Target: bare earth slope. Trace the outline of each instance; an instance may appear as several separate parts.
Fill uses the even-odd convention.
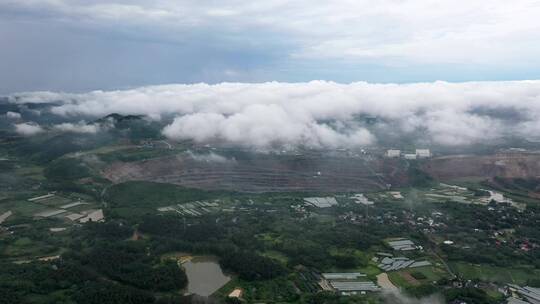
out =
[[[436,179],[441,181],[465,178],[490,179],[495,177],[512,178],[535,178],[540,176],[540,154],[532,153],[504,153],[485,156],[448,156],[433,159],[423,165],[422,169]]]
[[[389,184],[396,187],[409,185],[406,161],[368,157],[291,156],[259,155],[255,157],[239,160],[213,161],[202,161],[183,154],[173,156],[161,157],[143,161],[131,162],[114,162],[103,170],[103,176],[116,183],[135,180],[140,180],[169,183],[190,187],[212,190],[220,189],[253,192],[276,191],[317,191],[321,192],[352,191],[365,191],[386,189]],[[420,161],[420,168],[436,180],[447,181],[466,179],[488,180],[495,177],[510,178],[536,178],[540,176],[540,154],[530,153],[510,153],[483,156],[469,155],[457,155],[441,157]]]
[[[403,184],[404,175],[397,168],[400,161],[369,160],[362,158],[324,157],[310,157],[298,156],[280,157],[268,155],[249,159],[214,162],[199,161],[188,156],[177,155],[136,162],[125,163],[119,162],[112,164],[103,171],[104,176],[115,183],[132,180],[141,180],[171,183],[189,187],[205,189],[223,189],[254,192],[273,191],[353,191],[385,189],[388,183],[395,184]],[[390,172],[393,174],[382,174],[382,172]]]

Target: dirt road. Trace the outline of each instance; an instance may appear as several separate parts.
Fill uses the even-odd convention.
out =
[[[398,289],[389,279],[387,273],[382,273],[378,275],[377,276],[377,284],[385,291],[398,291]]]

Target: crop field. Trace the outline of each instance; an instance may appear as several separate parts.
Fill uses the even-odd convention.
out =
[[[25,201],[11,201],[0,205],[4,210],[10,210],[14,213],[13,217],[19,216],[30,217],[37,213],[44,212],[51,209],[46,206],[38,203]]]
[[[171,149],[153,148],[146,148],[134,146],[121,146],[114,148],[107,149],[102,147],[100,150],[95,151],[95,153],[99,158],[101,160],[109,163],[114,162],[120,161],[125,162],[133,162],[155,158],[160,157],[171,155],[179,152]]]
[[[55,195],[55,196],[49,198],[37,200],[37,201],[34,202],[47,206],[52,207],[58,207],[71,203],[72,201],[71,199],[64,197]]]
[[[218,197],[223,193],[202,191],[195,189],[191,189],[169,184],[136,181],[115,185],[107,190],[107,200],[118,207],[125,206],[151,208],[153,209],[169,205],[172,203],[186,203],[191,201],[204,200]]]
[[[21,167],[16,169],[15,173],[19,176],[36,180],[45,180],[45,178],[43,174],[43,167],[37,166],[24,166],[26,167]]]
[[[409,287],[418,285],[423,284],[428,284],[439,280],[443,278],[451,278],[451,276],[445,269],[435,266],[427,266],[423,267],[409,268],[403,270],[391,272],[387,273],[391,282],[397,286],[404,287]]]
[[[272,280],[255,282],[247,282],[236,278],[231,280],[214,294],[216,296],[226,296],[233,290],[236,288],[241,288],[244,292],[244,298],[250,299],[251,301],[270,302],[293,302],[298,297],[295,291],[294,285],[289,281],[281,278]]]
[[[534,269],[514,268],[504,268],[486,265],[475,265],[462,262],[457,263],[451,263],[451,267],[460,275],[465,279],[471,280],[478,279],[489,282],[506,283],[511,283],[521,285],[526,285],[528,281],[540,277],[540,271]]]
[[[68,223],[72,222],[65,217],[72,213],[81,213],[85,214],[86,211],[99,208],[99,205],[88,196],[76,193],[67,193],[62,195],[56,195],[42,199],[31,201],[27,199],[21,199],[17,200],[13,199],[5,199],[0,205],[0,213],[10,211],[14,214],[7,219],[6,224],[19,218],[41,219],[48,218],[53,218]],[[29,198],[37,197],[37,194],[34,193],[24,196]],[[80,198],[90,199],[87,201]]]
[[[424,280],[428,282],[431,282],[436,281],[442,278],[450,278],[450,275],[444,270],[440,268],[434,267],[417,267],[419,268],[409,269],[408,271],[409,273],[413,273],[417,272],[422,274],[426,278],[422,280]]]
[[[68,208],[64,208],[70,212],[79,213],[93,208],[95,208],[98,206],[95,204],[84,203],[73,207]]]
[[[515,153],[505,154],[500,154],[477,156],[472,155],[462,156],[447,156],[435,158],[428,163],[424,164],[422,168],[432,176],[439,180],[444,181],[460,180],[464,178],[471,179],[478,179],[483,180],[495,177],[516,178],[536,177],[537,173],[540,169],[538,160],[540,159],[540,154],[534,153]]]
[[[180,215],[187,216],[199,216],[210,213],[214,213],[220,210],[221,200],[215,200],[213,201],[196,201],[182,204],[178,204],[164,207],[156,208],[160,212],[174,212]]]
[[[15,243],[6,247],[3,253],[5,255],[13,257],[30,257],[28,256],[37,257],[52,254],[56,252],[54,247],[42,242],[36,240],[32,240],[28,238],[20,238]]]

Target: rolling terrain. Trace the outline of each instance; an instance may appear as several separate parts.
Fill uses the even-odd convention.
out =
[[[459,180],[492,181],[495,177],[510,179],[536,179],[540,174],[540,153],[498,153],[491,155],[451,155],[416,161],[408,161],[370,156],[347,157],[316,154],[294,155],[282,155],[260,154],[239,158],[203,159],[184,153],[129,162],[116,161],[111,163],[102,170],[103,176],[114,183],[137,180],[159,182],[209,190],[230,190],[250,192],[309,191],[321,192],[336,191],[366,191],[386,189],[389,185],[393,187],[409,186],[414,184],[414,176],[419,172],[435,180],[446,182]]]

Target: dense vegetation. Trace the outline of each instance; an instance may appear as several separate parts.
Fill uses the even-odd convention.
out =
[[[240,278],[244,280],[252,280],[271,279],[277,277],[286,273],[285,268],[272,259],[254,254],[247,251],[234,251],[225,253],[221,258],[220,263],[222,267],[239,275]]]
[[[83,265],[89,265],[101,273],[116,281],[125,283],[142,289],[158,291],[169,291],[181,289],[186,285],[187,280],[185,275],[174,261],[169,261],[155,265],[152,256],[148,255],[144,244],[133,242],[122,242],[118,243],[103,243],[93,247],[89,253],[78,257]]]
[[[121,222],[112,221],[103,224],[99,223],[90,223],[73,232],[73,236],[70,248],[59,260],[52,262],[37,262],[26,264],[5,263],[1,265],[0,280],[0,286],[5,292],[9,299],[29,299],[28,295],[34,295],[32,302],[41,303],[68,303],[70,299],[74,300],[78,303],[151,303],[155,300],[152,291],[167,292],[174,292],[185,287],[188,281],[185,274],[174,261],[168,260],[162,261],[159,257],[148,253],[146,244],[127,239],[133,232],[132,228]],[[47,295],[47,301],[40,301],[40,295]]]
[[[174,203],[175,202],[183,202],[211,198],[212,194],[205,191],[192,189],[188,190],[182,187],[170,184],[165,184],[146,182],[128,182],[112,186],[107,193],[107,199],[115,206],[161,206]]]

